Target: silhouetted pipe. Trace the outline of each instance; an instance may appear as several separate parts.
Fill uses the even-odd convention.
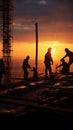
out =
[[[36,70],[38,73],[38,23],[35,23],[35,27],[36,37],[36,59],[35,64]]]

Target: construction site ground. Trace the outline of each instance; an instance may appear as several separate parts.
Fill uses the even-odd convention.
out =
[[[59,75],[55,75],[53,79],[46,79],[43,77],[41,77],[35,80],[33,79],[28,80],[30,81],[25,81],[23,80],[12,83],[7,86],[2,86],[0,89],[0,119],[3,120],[16,120],[21,121],[19,120],[24,120],[31,121],[29,120],[41,121],[46,120],[47,122],[48,120],[49,126],[51,122],[59,125],[66,127],[66,129],[69,128],[73,129],[73,75],[67,75],[57,74]]]

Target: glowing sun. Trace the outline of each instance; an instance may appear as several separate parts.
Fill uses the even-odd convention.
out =
[[[53,54],[55,54],[55,50],[53,48],[51,52]]]

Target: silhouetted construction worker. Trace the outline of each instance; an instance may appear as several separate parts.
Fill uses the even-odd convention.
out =
[[[4,73],[5,75],[5,67],[3,59],[1,57],[0,62],[0,87],[2,84],[2,77]]]
[[[67,61],[66,63],[64,59],[61,59],[61,64],[56,67],[56,69],[60,67],[62,67],[61,71],[59,71],[63,74],[68,74],[69,72],[69,67]]]
[[[29,66],[29,61],[30,57],[28,56],[24,59],[22,67],[24,72],[24,80],[27,80],[28,78],[28,68],[31,69],[30,64]]]
[[[70,70],[70,66],[73,62],[73,52],[71,51],[67,48],[65,48],[66,55],[61,59],[61,60],[67,57],[68,55],[69,59],[69,60],[68,64]]]
[[[44,61],[45,67],[45,75],[46,79],[48,76],[48,72],[49,70],[49,75],[51,79],[52,77],[52,71],[51,64],[53,64],[53,60],[51,56],[51,54],[52,48],[48,48],[47,54],[46,52],[44,59],[45,57]]]

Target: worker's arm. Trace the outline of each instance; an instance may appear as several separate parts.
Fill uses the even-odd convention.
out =
[[[59,64],[61,65],[56,66],[56,69],[62,66],[63,66],[63,64]]]
[[[67,54],[62,58],[61,57],[60,61],[67,57],[68,55]]]

